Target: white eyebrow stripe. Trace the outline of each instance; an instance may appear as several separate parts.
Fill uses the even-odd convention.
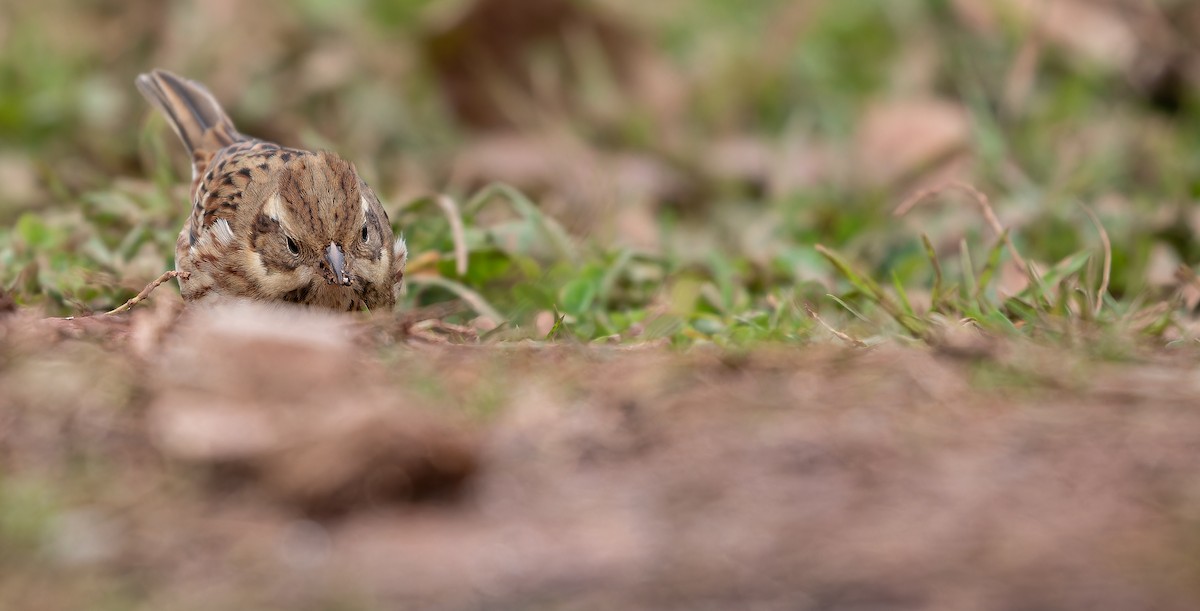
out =
[[[280,193],[276,193],[271,196],[263,207],[262,212],[267,215],[272,219],[280,222],[283,209],[283,203]]]
[[[360,202],[362,211],[364,216],[364,220],[367,218],[369,210],[369,202],[365,199],[365,195],[360,196]]]

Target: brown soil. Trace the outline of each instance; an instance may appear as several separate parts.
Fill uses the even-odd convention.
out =
[[[249,307],[183,314],[167,301],[125,317],[43,321],[24,311],[0,319],[0,600],[11,609],[276,609],[1193,609],[1200,606],[1200,441],[1200,372],[1193,355],[1162,355],[1132,363],[1108,364],[1031,346],[997,346],[987,358],[964,358],[921,348],[794,347],[735,354],[702,348],[436,345],[376,323],[353,323],[309,313],[268,313]]]

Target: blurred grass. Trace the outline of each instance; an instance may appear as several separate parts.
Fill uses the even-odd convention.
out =
[[[560,133],[589,153],[583,169],[601,174],[581,195],[560,183],[486,187],[513,176],[482,170],[463,180],[461,160],[490,132],[457,117],[423,45],[455,12],[427,1],[171,4],[9,0],[0,8],[0,284],[25,306],[44,308],[49,315],[110,310],[170,266],[175,235],[186,211],[186,172],[177,142],[134,93],[132,75],[159,64],[209,82],[245,132],[294,144],[335,149],[357,164],[387,200],[393,220],[409,241],[413,278],[402,309],[470,296],[474,308],[451,319],[476,326],[489,340],[632,341],[664,338],[674,344],[839,341],[804,312],[810,303],[828,325],[868,344],[888,338],[929,339],[963,325],[999,334],[1087,344],[1079,338],[1119,336],[1156,344],[1193,340],[1192,314],[1184,297],[1195,288],[1171,274],[1200,258],[1195,199],[1200,196],[1200,115],[1190,90],[1177,108],[1165,108],[1118,69],[1051,45],[1039,46],[1027,93],[1018,103],[1007,101],[1033,29],[1019,19],[1003,19],[985,35],[970,32],[951,2],[582,3],[646,42],[633,61],[661,66],[685,96],[640,96],[613,82],[620,71],[582,70],[589,92],[578,106],[540,99],[536,87],[563,86],[552,69],[535,88],[533,121],[507,126],[506,133]],[[963,147],[905,169],[900,177],[876,177],[889,152],[862,150],[869,111],[902,99],[944,99],[965,109],[968,131]],[[949,193],[898,220],[890,212],[916,188],[962,177],[991,197],[1016,249],[1041,270],[1038,282],[1014,273],[1014,261],[971,202]],[[686,183],[683,188],[631,192],[587,160],[647,156]],[[437,207],[417,204],[444,191],[461,204],[468,253],[467,272],[460,277],[449,222]],[[768,157],[761,172],[731,166],[750,161],[734,155],[728,164],[713,156],[720,143],[748,142]],[[1098,295],[1106,252],[1081,203],[1095,211],[1111,238],[1111,283]],[[536,74],[561,59],[551,46],[521,56]],[[628,210],[647,238],[627,240],[628,228],[612,219]]]

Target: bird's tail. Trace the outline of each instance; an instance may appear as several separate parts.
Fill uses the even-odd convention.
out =
[[[210,92],[202,85],[194,81],[182,78],[164,70],[157,69],[137,77],[136,86],[145,97],[162,112],[187,149],[195,165],[204,166],[222,148],[247,138],[237,132],[231,120]]]

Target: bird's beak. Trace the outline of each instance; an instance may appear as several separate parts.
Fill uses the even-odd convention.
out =
[[[352,283],[349,276],[345,271],[345,258],[342,249],[334,243],[330,243],[325,252],[325,258],[332,273],[332,277],[330,283],[348,286]]]

